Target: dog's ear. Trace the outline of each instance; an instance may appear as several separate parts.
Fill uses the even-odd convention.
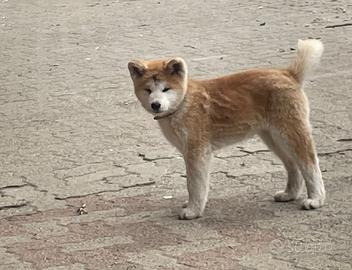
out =
[[[167,62],[166,67],[167,72],[172,75],[176,75],[182,77],[182,78],[186,77],[187,73],[187,66],[185,62],[182,58],[177,57],[172,59]]]
[[[131,77],[133,80],[141,77],[144,75],[146,67],[145,66],[141,61],[137,60],[134,60],[128,63],[128,67]]]

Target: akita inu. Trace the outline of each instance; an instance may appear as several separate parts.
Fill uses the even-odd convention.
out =
[[[187,205],[182,209],[180,215],[180,219],[193,219],[202,215],[207,201],[209,186],[209,165],[213,151],[222,147],[239,141],[255,134],[259,135],[266,144],[282,161],[287,171],[288,179],[286,189],[275,194],[275,201],[285,202],[297,199],[302,191],[303,184],[302,175],[307,188],[308,198],[303,201],[302,209],[314,209],[322,206],[325,198],[325,191],[318,160],[312,136],[309,120],[309,110],[308,101],[303,90],[303,83],[306,76],[319,61],[323,51],[323,44],[317,40],[300,40],[298,44],[297,55],[295,59],[287,68],[277,69],[254,69],[218,78],[207,80],[189,80],[187,66],[184,60],[180,58],[165,60],[143,61],[131,61],[128,66],[135,90],[136,95],[144,108],[155,116],[165,137],[183,154],[186,166],[189,198]]]

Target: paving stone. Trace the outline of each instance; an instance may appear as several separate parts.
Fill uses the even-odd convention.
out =
[[[86,250],[92,250],[104,247],[107,247],[118,244],[126,244],[131,243],[134,241],[126,237],[118,236],[116,237],[108,237],[95,239],[86,241],[87,242],[73,243],[68,243],[64,245],[63,244],[64,250],[64,252],[70,252]]]
[[[88,269],[82,264],[77,264],[79,263],[71,265],[65,266],[57,266],[45,268],[42,270],[81,270]]]

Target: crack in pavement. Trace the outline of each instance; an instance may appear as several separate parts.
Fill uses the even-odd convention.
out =
[[[352,23],[345,23],[341,24],[338,24],[325,26],[325,28],[334,28],[341,27],[352,26]]]
[[[352,142],[352,138],[340,138],[342,139],[337,139],[338,142]]]
[[[154,162],[158,160],[168,160],[173,159],[179,157],[177,156],[169,157],[165,157],[151,158],[147,158],[145,154],[141,153],[138,153],[138,157],[140,157],[143,159],[141,160]]]
[[[149,181],[151,182],[138,183],[130,185],[122,185],[122,188],[125,189],[136,187],[146,186],[155,184],[157,182],[153,181]]]
[[[7,217],[4,217],[0,218],[0,220],[4,220],[11,221],[14,219],[18,218],[19,217],[25,217],[34,215],[42,213],[43,212],[37,209],[39,208],[35,206],[28,202],[27,201],[27,206],[30,206],[32,208],[32,212],[26,213],[15,214]]]
[[[270,150],[266,149],[261,149],[252,151],[243,149],[241,149],[238,151],[249,154],[250,155],[260,153],[272,152]]]
[[[234,158],[238,158],[245,157],[256,154],[261,153],[265,153],[270,152],[268,153],[273,152],[267,149],[261,149],[252,151],[243,149],[239,149],[238,151],[244,153],[240,155],[232,155],[221,157],[223,156],[216,155],[213,157],[223,160]]]
[[[14,208],[19,208],[29,205],[29,202],[25,201],[26,202],[22,202],[17,204],[12,204],[8,205],[0,206],[0,211],[3,210]]]
[[[155,181],[150,181],[148,182],[138,183],[130,185],[124,185],[120,186],[123,188],[118,189],[104,190],[87,194],[79,195],[74,195],[70,196],[62,197],[55,195],[54,198],[56,200],[63,200],[75,198],[82,198],[87,197],[91,195],[96,195],[104,193],[113,192],[118,192],[127,189],[136,187],[140,187],[152,185],[156,183]]]
[[[19,185],[11,185],[0,187],[0,191],[7,189],[19,188],[27,186],[31,186],[27,183]]]
[[[109,192],[118,192],[124,189],[122,188],[123,189],[118,189],[104,190],[96,192],[86,194],[78,195],[74,195],[70,196],[62,197],[55,195],[54,198],[56,200],[63,200],[77,198],[84,198],[92,195],[96,195]]]
[[[326,152],[318,153],[318,156],[328,156],[336,154],[339,154],[352,151],[352,148],[346,148],[348,149],[343,149],[330,152]]]
[[[264,191],[265,189],[256,184],[252,183],[246,181],[246,178],[250,178],[254,176],[257,176],[257,174],[244,174],[236,176],[237,175],[231,175],[230,172],[222,171],[217,171],[215,172],[210,173],[213,174],[223,174],[226,178],[231,179],[235,179],[240,184],[244,186],[244,187],[249,186],[254,187],[261,191]],[[269,173],[272,177],[272,173],[267,172]]]
[[[270,253],[272,257],[272,259],[283,262],[289,263],[293,265],[295,269],[308,270],[312,270],[309,268],[304,267],[300,266],[297,266],[298,263],[296,261],[292,260],[286,260],[282,258],[280,258],[276,256],[271,253]]]
[[[276,163],[275,160],[271,159],[261,158],[260,159],[264,161],[270,162],[272,166],[281,166],[284,164],[280,163]]]

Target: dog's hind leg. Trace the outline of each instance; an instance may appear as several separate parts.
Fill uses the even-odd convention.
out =
[[[259,135],[266,145],[280,158],[284,165],[286,169],[288,178],[287,183],[285,190],[280,191],[276,193],[274,197],[275,201],[280,202],[285,202],[297,199],[300,195],[302,191],[303,183],[303,179],[300,173],[298,166],[293,158],[288,154],[287,154],[285,149],[282,144],[282,142],[280,143],[281,138],[275,138],[275,140],[269,130],[263,130],[259,132]]]
[[[271,131],[274,141],[280,143],[280,148],[285,149],[285,151],[298,167],[304,179],[307,188],[308,198],[304,200],[302,207],[304,209],[314,209],[323,206],[325,198],[325,190],[319,165],[319,163],[315,149],[314,144],[309,125],[307,122],[297,118],[294,118],[289,121],[281,122],[281,125],[277,126],[277,130]]]

